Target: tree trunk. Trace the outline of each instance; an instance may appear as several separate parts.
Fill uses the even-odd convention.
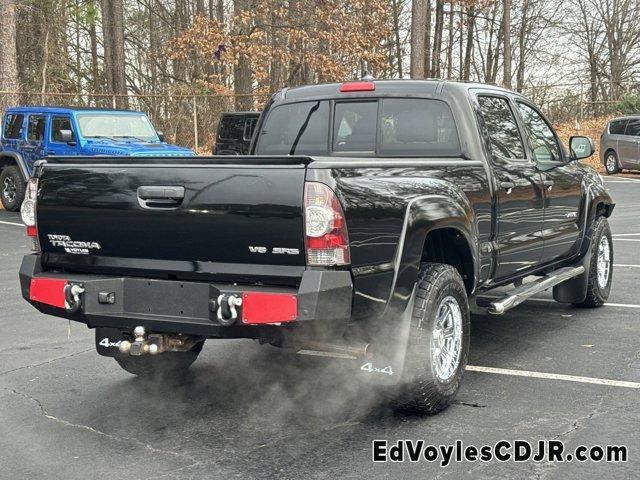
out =
[[[450,3],[448,40],[446,55],[447,63],[447,73],[446,75],[448,79],[452,79],[453,59],[453,54],[454,32],[454,12],[453,3]]]
[[[444,1],[440,0],[436,0],[436,13],[434,30],[431,76],[438,79],[441,75],[441,61],[442,41],[444,17]]]
[[[252,87],[252,76],[250,59],[242,52],[238,52],[238,62],[234,66],[233,76],[234,80],[235,108],[240,111],[253,109],[253,99],[251,95]],[[238,15],[242,11],[250,8],[250,2],[247,0],[234,0],[234,15]]]
[[[425,73],[424,69],[425,47],[426,15],[426,0],[413,0],[412,5],[411,32],[410,78],[425,78]]]
[[[113,25],[111,0],[101,0],[102,25],[103,37],[104,61],[104,66],[106,85],[106,92],[110,94],[114,94],[113,65],[113,59],[112,55],[113,45]]]
[[[400,33],[399,18],[400,14],[399,9],[398,0],[392,0],[392,7],[394,35],[395,59],[397,67],[397,71],[399,78],[403,78],[403,63],[402,65],[403,58],[402,51],[402,47],[400,39]]]
[[[0,28],[0,90],[15,92],[19,90],[18,83],[17,58],[16,49],[16,21],[15,4],[14,0],[2,0],[0,3],[0,17],[2,20],[2,28]],[[17,96],[13,95],[2,95],[0,98],[0,108],[8,106],[17,103]]]
[[[431,4],[431,0],[425,0],[426,4],[426,15],[425,38],[424,43],[425,47],[424,62],[424,69],[425,75],[429,75],[431,71],[431,47],[432,43],[431,38],[432,13]]]
[[[511,10],[511,0],[504,0],[503,5],[503,20],[502,24],[503,28],[503,57],[504,55],[503,64],[504,70],[503,74],[504,78],[503,83],[505,88],[511,89],[511,79],[512,75],[511,64],[511,28],[510,30],[511,22],[510,18]]]
[[[468,21],[467,34],[464,64],[462,79],[468,81],[470,78],[471,60],[473,49],[473,41],[475,22],[475,8],[473,4],[472,4],[467,7],[467,17]]]
[[[92,88],[95,94],[102,92],[99,69],[98,52],[98,44],[96,27],[96,23],[94,19],[92,19],[89,28],[91,59]],[[89,5],[92,10],[96,8],[93,0],[90,0]]]

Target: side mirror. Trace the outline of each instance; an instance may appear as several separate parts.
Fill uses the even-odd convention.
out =
[[[161,131],[157,131],[157,134],[160,141],[164,143],[166,141],[164,133]]]
[[[584,136],[572,136],[569,141],[570,149],[572,158],[578,160],[587,158],[593,155],[595,151],[595,146],[593,141],[590,137]]]
[[[61,130],[60,131],[60,139],[62,142],[70,144],[70,143],[74,142],[74,138],[73,133],[71,130],[63,129]]]

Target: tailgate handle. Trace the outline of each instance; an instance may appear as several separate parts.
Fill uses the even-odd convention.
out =
[[[137,189],[137,193],[141,206],[148,208],[171,208],[179,206],[184,199],[185,193],[185,188],[181,186],[142,186]]]

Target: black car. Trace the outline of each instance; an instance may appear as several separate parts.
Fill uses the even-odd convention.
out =
[[[440,81],[390,80],[308,86],[283,90],[271,97],[258,123],[251,156],[173,159],[169,158],[53,158],[40,162],[28,187],[22,217],[34,242],[34,252],[24,258],[20,273],[22,296],[41,311],[95,327],[98,353],[113,357],[124,370],[141,376],[184,372],[197,357],[206,338],[250,338],[307,355],[333,356],[351,364],[353,376],[387,384],[401,407],[424,412],[438,412],[451,403],[463,377],[469,349],[471,311],[501,314],[537,293],[552,288],[555,300],[583,307],[601,307],[610,295],[613,267],[613,243],[607,220],[615,207],[598,172],[576,160],[593,155],[593,142],[587,137],[571,137],[569,153],[538,108],[518,93],[488,85]]]
[[[216,140],[212,150],[213,155],[248,155],[252,138],[256,125],[261,112],[229,112],[221,115],[216,135]]]

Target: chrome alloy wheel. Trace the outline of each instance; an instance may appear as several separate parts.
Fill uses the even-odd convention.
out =
[[[611,173],[615,172],[617,165],[616,159],[614,155],[613,154],[609,154],[606,159],[606,168],[609,173]]]
[[[597,278],[598,284],[601,289],[605,289],[609,281],[611,266],[611,256],[609,238],[603,235],[598,245],[597,258]]]
[[[460,362],[462,347],[462,313],[459,305],[456,299],[451,296],[447,296],[440,303],[438,307],[431,343],[431,359],[432,365],[438,379],[444,382],[448,381],[454,376]]]
[[[10,175],[4,179],[2,195],[8,202],[12,203],[15,201],[16,193],[16,187],[14,179]]]

